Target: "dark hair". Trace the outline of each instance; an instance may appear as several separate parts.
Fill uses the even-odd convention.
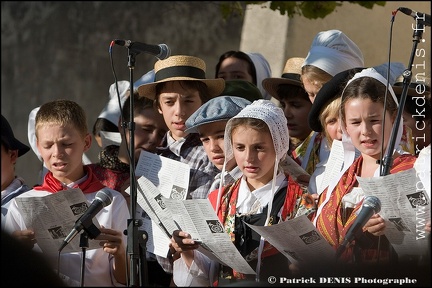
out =
[[[114,132],[118,132],[118,126],[113,123],[105,118],[97,118],[93,126],[93,128],[92,132],[94,136],[100,136],[100,131]]]
[[[133,111],[135,115],[139,114],[144,110],[149,108],[154,109],[154,101],[146,97],[140,97],[138,92],[136,90],[133,95],[134,107],[134,111]],[[131,122],[130,107],[130,97],[127,97],[124,104],[122,108],[122,113],[123,121],[127,122]]]
[[[271,136],[271,133],[269,127],[266,122],[260,119],[252,118],[245,118],[239,117],[241,118],[234,118],[230,120],[231,122],[231,134],[233,134],[233,131],[237,128],[241,126],[246,126],[258,131],[265,133],[266,132],[270,134]]]
[[[180,86],[184,89],[187,90],[193,89],[194,90],[198,90],[200,98],[203,104],[205,103],[213,97],[209,94],[208,87],[204,82],[197,80],[172,80],[174,81],[178,81]],[[169,82],[161,82],[156,85],[156,94],[157,96],[155,100],[155,105],[160,108],[159,96],[163,87]]]
[[[346,102],[352,99],[358,98],[365,99],[369,98],[372,102],[377,103],[381,103],[385,106],[387,111],[392,115],[397,112],[398,106],[389,92],[387,94],[386,103],[384,103],[385,99],[386,87],[383,83],[376,79],[371,77],[362,77],[354,80],[346,86],[342,96],[341,111],[342,123],[345,123],[345,106]]]
[[[248,71],[251,76],[252,76],[253,80],[253,84],[257,85],[257,79],[255,66],[252,60],[251,59],[245,52],[231,50],[226,52],[221,55],[215,69],[215,78],[218,78],[218,74],[220,69],[221,63],[226,59],[231,57],[243,60],[247,62],[249,67]]]
[[[276,92],[280,100],[282,100],[288,98],[296,98],[300,97],[305,99],[309,101],[309,98],[307,93],[302,86],[293,85],[289,84],[282,84],[277,87],[277,88]]]

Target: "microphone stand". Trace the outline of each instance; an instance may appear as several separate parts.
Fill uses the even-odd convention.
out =
[[[416,26],[414,30],[413,37],[413,45],[409,61],[408,68],[402,73],[403,79],[403,87],[399,103],[399,107],[395,122],[393,126],[386,154],[383,159],[380,176],[385,176],[390,174],[390,170],[392,166],[393,162],[392,157],[397,135],[398,130],[403,113],[406,100],[407,94],[412,77],[412,68],[414,60],[415,53],[418,44],[422,38],[425,27],[423,22],[416,19]],[[389,247],[390,259],[393,259],[392,262],[397,262],[397,255],[390,244]],[[378,251],[378,258],[380,253],[380,248]]]
[[[139,233],[138,228],[140,225],[141,221],[136,219],[137,188],[136,186],[135,171],[134,138],[135,124],[134,120],[133,73],[135,62],[135,57],[140,53],[128,48],[128,65],[130,73],[130,116],[131,118],[128,124],[129,134],[130,179],[130,209],[131,219],[128,220],[127,237],[127,254],[130,255],[130,287],[139,287],[138,283],[148,287],[148,273],[147,269],[145,248],[147,247],[144,242],[144,249],[140,248],[139,240],[137,241]],[[147,234],[144,232],[139,239],[142,241],[147,241]],[[141,265],[141,261],[146,264]],[[144,252],[140,254],[143,249]],[[138,282],[137,277],[139,278],[139,282]]]
[[[83,287],[84,287],[84,283],[85,267],[86,253],[86,249],[89,247],[88,236],[87,232],[84,231],[84,232],[80,234],[80,247],[82,248],[81,263],[81,271],[80,286]]]
[[[397,135],[398,130],[403,113],[408,90],[409,86],[411,82],[412,74],[412,67],[416,49],[418,44],[422,38],[423,33],[425,28],[423,22],[416,19],[416,27],[413,34],[413,45],[412,50],[409,61],[408,68],[404,71],[402,75],[404,79],[403,82],[403,88],[399,103],[399,107],[396,119],[392,129],[391,135],[386,154],[383,159],[382,163],[381,176],[384,176],[390,174],[390,170],[392,166],[393,162],[392,157]]]

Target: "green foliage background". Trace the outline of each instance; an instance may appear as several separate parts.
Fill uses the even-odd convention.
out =
[[[274,11],[279,11],[283,15],[287,15],[288,17],[301,16],[310,19],[324,18],[344,3],[350,3],[357,4],[368,9],[372,9],[374,5],[385,6],[386,1],[325,1],[327,2],[319,1],[270,1],[272,2],[264,1],[231,1],[227,2],[220,2],[220,6],[223,17],[225,19],[231,16],[243,16],[247,4],[260,5],[264,8],[268,8]]]

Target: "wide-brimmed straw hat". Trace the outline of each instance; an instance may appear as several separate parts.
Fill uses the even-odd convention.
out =
[[[206,79],[206,65],[204,61],[197,57],[182,55],[175,55],[163,60],[159,60],[154,64],[155,76],[155,81],[152,83],[144,84],[138,87],[138,92],[140,96],[146,97],[152,99],[156,99],[156,85],[160,83],[171,81],[200,81],[206,84],[211,97],[215,97],[221,94],[226,84],[222,78],[214,79]]]
[[[301,75],[301,68],[305,59],[300,57],[294,57],[288,59],[284,68],[281,78],[267,78],[262,81],[262,84],[265,90],[272,96],[277,99],[279,99],[277,92],[279,85],[284,84],[299,86],[301,87],[302,83],[300,79]]]

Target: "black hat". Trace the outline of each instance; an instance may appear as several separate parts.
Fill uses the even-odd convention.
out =
[[[332,101],[341,94],[348,80],[352,78],[356,73],[362,71],[364,68],[359,67],[343,71],[337,74],[330,80],[323,85],[317,94],[308,115],[308,122],[311,129],[317,132],[322,132],[323,128],[319,119],[322,110]]]
[[[24,144],[15,138],[13,131],[9,123],[6,118],[2,115],[1,116],[1,140],[2,144],[6,145],[9,150],[18,150],[18,157],[23,155],[29,151],[30,147]]]

